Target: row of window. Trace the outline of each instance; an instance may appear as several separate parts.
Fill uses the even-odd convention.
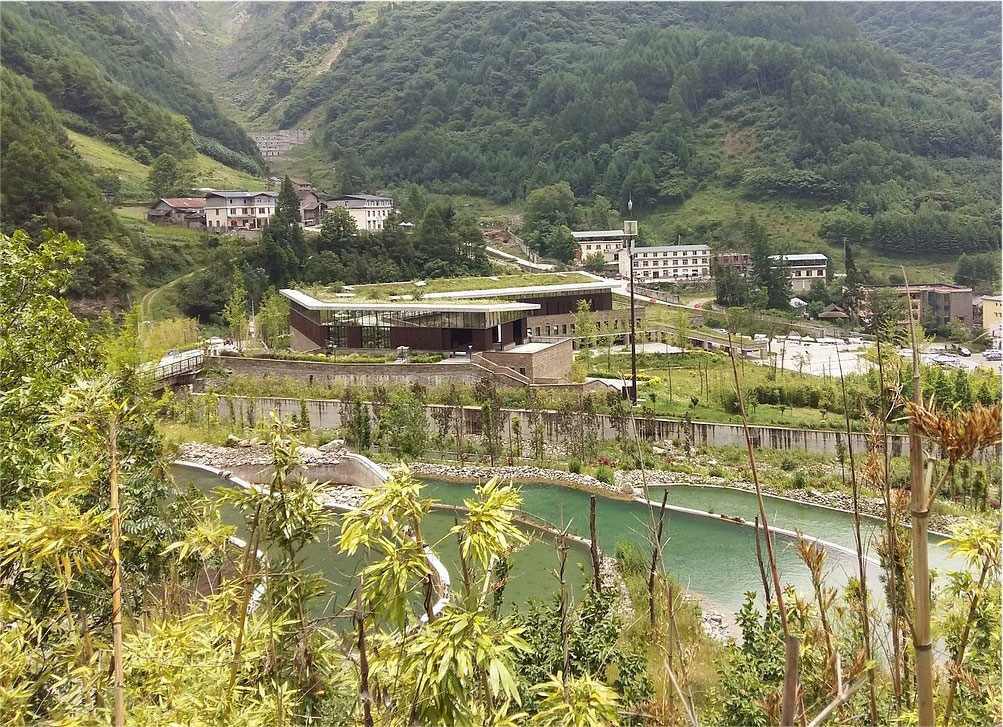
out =
[[[531,332],[536,336],[544,335],[549,336],[575,334],[575,323],[569,324],[558,324],[539,326],[535,326],[535,331],[531,326]],[[596,327],[597,331],[619,331],[621,327],[621,323],[620,319],[605,320],[596,320]],[[636,326],[641,326],[641,319],[636,319]],[[629,321],[624,321],[624,331],[629,325]]]
[[[670,256],[673,258],[680,256],[686,257],[690,256],[699,257],[707,257],[710,255],[709,251],[673,251]],[[647,252],[637,252],[635,256],[643,258],[651,257],[656,258],[666,258],[670,257],[667,251],[649,253]]]
[[[804,272],[804,277],[825,277],[825,269],[819,269],[814,271],[812,270],[792,270],[792,277],[802,277],[802,272]]]

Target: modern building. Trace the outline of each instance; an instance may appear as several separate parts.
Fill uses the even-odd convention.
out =
[[[276,158],[285,156],[293,146],[306,143],[310,133],[309,129],[287,129],[274,131],[251,133],[250,136],[257,146],[263,158]]]
[[[732,269],[744,277],[748,274],[751,267],[751,257],[750,253],[729,252],[715,254],[713,257],[712,268],[712,273],[717,270]]]
[[[824,254],[798,254],[776,255],[769,257],[774,261],[786,265],[792,290],[796,292],[809,291],[816,282],[826,283],[827,277],[828,258]]]
[[[283,289],[280,293],[290,300],[291,346],[297,350],[369,349],[390,350],[403,346],[417,350],[442,352],[502,350],[524,343],[526,339],[528,314],[537,309],[537,305],[507,301],[435,301],[375,301],[358,298],[332,298],[297,290]]]
[[[396,212],[393,199],[386,197],[364,194],[351,194],[337,197],[327,200],[327,208],[343,207],[347,210],[360,230],[374,231],[382,230],[384,222],[389,215]]]
[[[993,338],[1003,337],[1003,296],[999,295],[994,295],[990,296],[982,296],[981,301],[981,308],[982,314],[981,323],[981,327],[990,334]]]
[[[367,310],[370,303],[410,305],[409,311],[445,311],[454,305],[478,314],[519,312],[523,321],[510,337],[503,326],[496,335],[476,334],[473,340],[465,333],[445,338],[426,334],[420,344],[397,343],[405,334],[395,334],[389,339],[381,339],[388,349],[401,345],[434,347],[426,350],[452,350],[454,342],[462,347],[468,344],[480,346],[474,350],[489,350],[493,345],[522,339],[532,333],[535,337],[554,337],[574,335],[575,315],[581,301],[586,301],[600,324],[614,313],[612,299],[613,283],[585,273],[573,272],[445,279],[441,280],[348,286],[340,292],[329,292],[321,288],[312,292],[290,291],[284,295],[308,310],[334,310],[332,305],[347,306],[344,310]],[[300,334],[293,333],[294,342],[300,336],[300,344],[315,346],[346,346],[340,334],[333,338],[310,327],[311,322],[325,325],[324,321],[300,311],[291,317],[292,328],[300,328]],[[471,330],[483,330],[498,323],[491,317],[482,329],[478,325],[462,326]],[[317,301],[311,309],[302,302],[308,298]],[[522,308],[490,308],[518,303]],[[430,321],[427,316],[415,320]]]
[[[955,322],[968,326],[973,326],[973,288],[943,283],[932,284],[913,284],[909,286],[878,286],[865,289],[869,291],[884,287],[892,289],[902,296],[909,296],[913,318],[921,323],[939,327]]]
[[[182,198],[162,198],[147,211],[147,221],[160,224],[178,224],[182,225],[205,224],[205,197],[184,197]]]
[[[248,230],[262,230],[275,213],[277,197],[276,192],[224,191],[207,193],[205,200],[206,226],[211,229]]]
[[[669,246],[634,247],[634,273],[636,279],[644,282],[709,280],[711,276],[711,259],[709,245],[675,245]],[[629,251],[622,247],[618,253],[619,274],[624,277],[629,276],[630,270]]]
[[[618,260],[618,252],[624,245],[624,235],[622,230],[596,230],[592,231],[573,231],[572,235],[576,243],[575,258],[577,263],[581,264],[587,258],[597,255],[602,256],[604,262],[608,265],[615,265]]]

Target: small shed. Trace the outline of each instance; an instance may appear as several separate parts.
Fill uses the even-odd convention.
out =
[[[147,219],[151,222],[165,224],[177,224],[204,223],[205,197],[185,197],[183,198],[161,198],[148,210]]]
[[[822,312],[818,315],[818,319],[831,320],[845,320],[849,318],[847,312],[839,306],[835,304],[830,304],[824,308]]]

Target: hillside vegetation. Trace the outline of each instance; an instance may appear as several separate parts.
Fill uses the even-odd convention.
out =
[[[793,202],[821,213],[818,232],[831,241],[849,237],[886,253],[905,254],[997,249],[999,242],[999,97],[997,89],[974,79],[943,76],[865,38],[848,12],[837,6],[582,5],[418,4],[390,8],[351,42],[330,71],[294,90],[279,125],[290,126],[322,106],[324,120],[315,134],[324,152],[337,163],[352,164],[357,151],[372,183],[418,182],[443,191],[478,193],[502,202],[523,198],[529,189],[566,179],[580,199],[601,193],[622,208],[630,196],[639,212],[682,203],[702,190],[730,190],[746,199],[774,203]]]
[[[262,161],[252,140],[236,123],[222,115],[209,92],[200,88],[184,68],[174,62],[172,36],[141,3],[4,3],[2,14],[3,64],[29,78],[61,113],[63,123],[76,131],[101,138],[145,163],[164,152],[184,157],[191,146],[219,161],[251,171],[261,171]]]
[[[74,148],[91,167],[99,173],[99,181],[110,176],[118,179],[121,185],[116,196],[120,203],[133,202],[148,203],[151,197],[148,182],[151,167],[140,162],[99,139],[68,130],[68,136]],[[209,187],[219,189],[264,189],[267,183],[261,178],[227,166],[203,154],[197,154],[194,160],[194,186],[199,187]]]

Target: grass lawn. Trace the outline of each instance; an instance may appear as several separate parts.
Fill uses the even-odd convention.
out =
[[[638,399],[646,410],[656,415],[679,417],[687,415],[694,420],[741,423],[741,416],[734,411],[734,382],[730,359],[721,354],[690,352],[685,354],[642,354],[638,356]],[[753,404],[746,408],[750,424],[819,429],[839,429],[845,426],[841,415],[822,408]],[[601,347],[589,366],[589,375],[630,376],[630,359],[628,355],[614,353],[608,357]],[[770,380],[771,368],[740,360],[739,373],[744,391]],[[838,387],[838,382],[827,381],[825,377],[784,372],[777,383],[802,384],[819,387]]]
[[[145,203],[151,196],[147,183],[150,167],[136,160],[112,146],[96,138],[68,130],[67,134],[74,146],[87,163],[100,172],[116,174],[122,182],[121,196],[125,201]],[[266,184],[264,180],[239,170],[228,167],[202,154],[198,154],[195,159],[195,186],[222,189],[241,189],[246,188],[263,189]]]

